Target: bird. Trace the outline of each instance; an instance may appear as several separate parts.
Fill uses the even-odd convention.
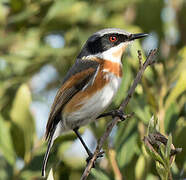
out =
[[[63,80],[61,87],[58,90],[53,102],[46,127],[46,131],[45,135],[48,142],[48,146],[43,160],[42,171],[42,176],[45,177],[45,171],[50,151],[54,141],[57,137],[68,131],[73,130],[83,145],[88,155],[87,161],[90,160],[93,155],[83,140],[78,130],[82,126],[94,121],[100,117],[104,116],[104,112],[111,103],[121,84],[123,74],[122,69],[122,64],[121,60],[123,55],[126,51],[127,46],[133,41],[147,36],[149,34],[143,33],[139,33],[133,34],[118,28],[106,28],[96,32],[90,36],[82,48],[74,64],[67,73]],[[122,112],[117,110],[105,114],[109,115],[122,117]]]

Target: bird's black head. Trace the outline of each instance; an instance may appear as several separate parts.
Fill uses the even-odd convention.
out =
[[[120,29],[116,28],[107,28],[109,29],[104,29],[95,33],[90,37],[89,38],[82,49],[79,55],[78,54],[78,58],[82,58],[90,56],[99,55],[107,51],[107,52],[114,47],[122,48],[123,47],[119,45],[121,44],[126,47],[126,46],[130,41],[141,38],[147,36],[147,34],[139,33],[141,34],[132,34]]]

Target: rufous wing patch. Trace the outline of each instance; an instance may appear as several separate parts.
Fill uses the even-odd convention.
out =
[[[83,102],[85,102],[85,100],[89,98],[98,91],[102,89],[109,81],[108,79],[103,78],[106,73],[101,70],[101,68],[99,68],[99,70],[92,85],[91,85],[84,90],[80,91],[75,95],[72,98],[66,105],[63,110],[63,114],[64,116],[72,112],[74,112],[81,108],[83,105],[82,101]]]
[[[86,88],[82,91],[80,91],[75,95],[72,98],[66,105],[63,110],[63,114],[66,115],[72,112],[74,112],[81,108],[83,105],[83,101],[84,103],[86,99],[90,98],[94,94],[100,90],[107,84],[109,83],[110,79],[106,78],[103,78],[109,73],[111,73],[120,78],[122,77],[122,68],[121,64],[107,60],[100,59],[98,58],[94,58],[94,60],[98,62],[100,64],[99,66],[99,70],[92,85]]]

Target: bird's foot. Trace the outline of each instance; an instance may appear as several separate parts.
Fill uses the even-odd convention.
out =
[[[113,118],[117,117],[120,118],[121,121],[124,121],[127,117],[122,110],[117,109],[112,111],[111,112],[112,119]]]
[[[112,116],[112,118],[119,117],[121,121],[124,121],[127,117],[128,119],[128,115],[125,115],[123,111],[118,109],[114,110],[113,110],[109,112],[101,114],[101,115],[97,117],[97,119],[100,118],[107,116]]]
[[[127,118],[131,118],[134,114],[134,112],[130,113],[131,114],[126,114],[121,110],[115,109],[117,110],[113,110],[112,113],[112,118],[119,117],[121,121],[123,121],[127,119]]]
[[[103,157],[104,151],[100,151],[102,152],[99,152],[97,156],[95,161],[93,162],[93,166],[91,167],[95,168],[95,163],[97,159]],[[92,159],[94,154],[92,153],[91,152],[86,160],[87,164],[88,164],[91,159]]]

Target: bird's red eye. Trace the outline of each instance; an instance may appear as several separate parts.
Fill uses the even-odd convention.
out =
[[[110,42],[116,42],[118,38],[117,37],[112,35],[112,36],[109,37]]]

